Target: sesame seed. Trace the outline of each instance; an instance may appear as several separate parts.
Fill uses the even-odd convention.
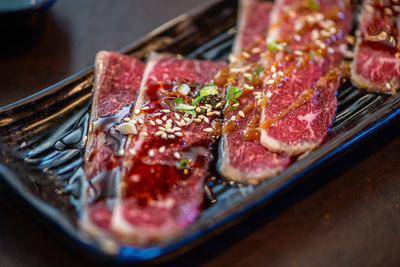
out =
[[[230,54],[229,56],[229,60],[232,64],[233,63],[237,61],[237,58],[232,54]]]
[[[185,125],[181,125],[183,124],[179,121],[176,121],[176,124],[181,127]],[[196,120],[196,119],[195,118],[195,120]]]
[[[239,111],[238,114],[240,116],[244,118],[245,116],[244,112],[243,111]]]
[[[189,174],[189,170],[188,169],[184,169],[184,173],[185,175]]]
[[[168,120],[167,119],[167,116],[165,114],[161,119],[164,121]]]
[[[213,111],[215,115],[220,115],[222,113],[219,111]]]
[[[253,93],[256,95],[261,95],[263,93],[259,91],[258,91]]]
[[[233,117],[232,115],[230,119],[233,121],[237,120],[236,119],[236,118],[233,114]]]
[[[172,120],[170,119],[169,119],[165,122],[168,124],[172,124]]]
[[[257,95],[256,94],[255,99],[259,99],[263,96],[260,95]]]
[[[297,42],[301,41],[301,36],[297,34],[295,34],[294,37],[295,41],[299,41]]]
[[[170,110],[168,109],[163,109],[162,112],[165,113],[170,113]]]
[[[159,126],[158,129],[162,131],[165,131],[165,128],[161,126]]]
[[[184,126],[186,125],[186,123],[184,119],[180,119],[182,120],[180,121],[183,127]]]
[[[197,122],[201,122],[201,119],[197,118],[195,118],[194,121]]]
[[[266,95],[266,98],[270,98],[272,96],[272,92],[270,91],[268,91]]]
[[[332,54],[336,51],[331,47],[330,46],[327,50],[327,52],[330,54]]]
[[[148,152],[148,154],[150,157],[154,157],[154,154],[155,156],[154,150],[150,149]]]
[[[271,72],[274,72],[272,73],[276,72],[276,67],[275,66],[271,66],[271,69],[270,67]]]
[[[207,116],[209,117],[214,115],[214,112],[207,112],[206,115]]]
[[[174,130],[170,128],[169,128],[165,130],[167,131],[165,132],[170,133],[174,133]]]
[[[216,108],[217,108],[221,107],[223,103],[222,102],[218,102],[215,107]]]
[[[204,120],[207,124],[208,123],[211,121],[206,117],[205,116]]]
[[[251,49],[251,52],[255,54],[262,52],[261,51],[261,49],[259,47],[255,47]]]
[[[179,120],[181,119],[180,115],[176,113],[174,113],[175,118]]]
[[[196,112],[201,112],[201,108],[200,107],[196,107]]]
[[[242,56],[245,58],[250,58],[251,55],[247,52],[245,50],[243,53],[242,51]]]
[[[391,88],[391,86],[389,82],[386,83],[386,88],[389,89]]]
[[[318,39],[319,37],[319,31],[315,29],[313,31],[312,29],[311,35],[311,39],[314,40]]]
[[[175,135],[171,134],[169,134],[168,137],[170,139],[174,139],[175,137]]]
[[[303,52],[298,50],[294,50],[296,51],[292,52],[296,55],[301,56],[303,55]]]
[[[174,152],[174,154],[173,154],[176,159],[180,159],[181,156],[180,155],[178,152]]]
[[[261,99],[258,99],[257,105],[259,106],[261,103]]]
[[[213,128],[206,128],[202,130],[205,132],[211,133],[213,130]]]
[[[253,90],[254,88],[254,86],[246,84],[244,84],[244,88],[249,90]]]
[[[173,130],[176,131],[180,131],[182,129],[179,127],[174,127]]]
[[[157,131],[155,134],[155,136],[160,136],[165,132],[161,131]]]
[[[239,106],[239,103],[236,103],[232,105],[232,107],[236,107]]]
[[[162,120],[158,119],[156,119],[156,123],[160,125],[163,123]]]
[[[140,132],[140,135],[144,136],[148,136],[148,133],[146,132]]]
[[[150,121],[149,120],[150,124],[154,126],[155,125],[156,125],[155,121],[151,120]]]
[[[148,106],[144,106],[146,107],[142,107],[142,110],[147,110],[151,108]]]
[[[142,124],[144,123],[143,119],[139,118],[138,121],[141,125]]]
[[[159,116],[162,114],[158,112],[159,113],[156,113],[153,115],[154,117]]]
[[[249,73],[244,73],[244,77],[246,78],[250,78],[248,79],[252,78],[252,75]]]
[[[167,147],[163,146],[159,148],[159,152],[162,153],[164,153],[166,149],[166,148]]]
[[[184,135],[180,132],[175,132],[175,135],[181,137]]]
[[[167,133],[163,132],[161,136],[161,138],[166,139],[167,137]]]
[[[140,110],[139,109],[135,109],[135,112],[134,112],[137,116],[140,112]]]
[[[278,75],[283,76],[284,76],[284,73],[282,71],[278,71]]]
[[[272,77],[275,81],[277,78],[277,73],[273,73]]]
[[[384,11],[387,15],[392,16],[393,15],[393,11],[389,8],[384,8]]]
[[[128,150],[130,154],[135,154],[135,150],[134,149],[130,149]]]
[[[267,85],[271,85],[274,84],[274,80],[272,79],[268,80],[266,83]]]
[[[124,121],[130,121],[132,119],[127,117],[122,120]]]
[[[190,122],[191,119],[187,118],[185,118],[183,119],[187,122]]]

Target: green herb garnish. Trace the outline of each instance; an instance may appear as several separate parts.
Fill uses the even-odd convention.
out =
[[[200,96],[198,96],[194,99],[193,100],[191,103],[191,105],[195,105],[199,103],[201,101],[202,97]]]
[[[238,107],[233,108],[231,104],[231,102],[238,103],[237,98],[240,97],[243,91],[241,88],[240,90],[234,87],[231,87],[228,93],[228,106],[229,106],[231,110],[236,110]]]
[[[272,41],[268,41],[267,44],[268,51],[273,52],[277,50],[278,50],[278,46],[279,46],[277,42]]]
[[[321,5],[317,2],[313,0],[308,0],[307,2],[307,6],[310,10],[315,11],[319,10],[320,6]]]
[[[178,99],[174,99],[173,102],[179,103],[183,103],[183,99],[181,98],[176,98]]]
[[[322,58],[322,56],[320,52],[316,50],[314,51],[312,51],[310,52],[310,56],[311,60],[315,62],[319,62]]]
[[[178,168],[182,170],[187,169],[190,167],[189,161],[186,159],[182,159],[179,163],[179,164]]]

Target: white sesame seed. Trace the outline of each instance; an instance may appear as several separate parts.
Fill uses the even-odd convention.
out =
[[[161,138],[166,139],[167,137],[167,133],[163,132],[161,136]]]
[[[165,114],[161,119],[164,121],[168,120],[167,119],[167,116]]]
[[[297,34],[295,34],[294,37],[295,41],[299,41],[297,42],[301,41],[301,36]]]
[[[122,120],[124,121],[130,121],[132,119],[127,117]]]
[[[387,15],[392,16],[393,14],[393,13],[392,9],[388,8],[384,8],[384,11]]]
[[[158,129],[162,131],[165,131],[165,128],[161,126],[159,126]]]
[[[221,107],[223,103],[222,102],[218,102],[215,107],[216,108],[217,108]]]
[[[276,74],[278,73],[273,73],[272,77],[275,81],[276,80],[278,75]]]
[[[278,71],[277,74],[281,76],[284,76],[284,73],[282,71]]]
[[[184,135],[180,132],[175,132],[175,135],[181,137]]]
[[[391,89],[391,86],[389,82],[388,83],[387,81],[386,86],[387,89]]]
[[[233,121],[237,120],[236,119],[236,118],[233,114],[233,117],[232,115],[230,119]]]
[[[298,50],[294,50],[296,51],[292,52],[296,55],[301,56],[303,55],[303,52]]]
[[[148,154],[150,157],[154,157],[154,154],[155,156],[154,150],[150,149],[148,152]]]
[[[181,156],[180,155],[178,152],[174,152],[174,154],[173,154],[176,159],[180,159]]]
[[[235,56],[232,54],[230,54],[229,57],[229,61],[232,63],[236,62],[237,60],[236,56]]]
[[[270,67],[271,72],[274,72],[272,73],[276,72],[276,67],[275,66],[271,66],[271,69]]]
[[[200,119],[204,119],[205,116],[203,115],[199,115],[198,118]]]
[[[258,99],[257,105],[259,106],[261,103],[261,99]]]
[[[250,78],[248,79],[252,78],[252,75],[249,73],[245,73],[242,75],[246,78]]]
[[[253,90],[254,88],[254,86],[246,84],[244,84],[244,88],[249,90]]]
[[[141,125],[142,124],[144,123],[143,119],[139,118],[138,121]]]
[[[155,125],[156,125],[155,121],[151,120],[150,121],[149,120],[150,124],[154,126]]]
[[[184,119],[186,122],[190,122],[192,120],[188,118],[184,118]]]
[[[189,170],[188,169],[184,169],[184,173],[185,175],[189,174]]]
[[[140,110],[139,109],[135,109],[135,112],[134,112],[137,116],[140,112]]]
[[[204,120],[207,124],[208,123],[211,121],[206,117],[205,116]]]
[[[197,118],[195,118],[194,121],[197,122],[201,122],[201,119]]]
[[[180,115],[178,113],[174,113],[175,118],[179,120],[181,119]]]
[[[140,132],[140,135],[144,136],[148,136],[148,133],[146,132]]]
[[[251,52],[255,54],[262,52],[261,51],[261,49],[259,47],[255,47],[251,49]]]
[[[168,109],[163,109],[162,112],[165,113],[170,113],[170,110]]]
[[[253,93],[256,95],[262,95],[262,92],[258,91]]]
[[[158,119],[156,119],[156,123],[160,125],[163,123],[162,120]]]
[[[313,31],[312,29],[311,35],[311,39],[314,40],[318,39],[319,37],[319,31],[315,29]]]
[[[182,129],[179,127],[174,127],[173,130],[176,131],[180,131]]]
[[[176,121],[176,124],[181,127],[185,125],[181,125],[183,124],[179,121]],[[195,120],[196,120],[196,119],[195,118]]]
[[[255,99],[259,99],[263,96],[260,95],[257,95],[256,94]]]
[[[270,98],[272,96],[272,92],[270,91],[268,91],[266,95],[266,98]]]
[[[171,134],[169,134],[168,137],[170,139],[174,139],[175,137],[175,135]]]
[[[236,107],[239,106],[239,103],[236,103],[232,105],[232,107]]]
[[[242,51],[242,56],[245,58],[250,58],[251,55],[247,52],[245,50],[243,53]]]
[[[202,130],[205,132],[211,133],[213,130],[213,128],[206,128]]]
[[[148,106],[144,106],[146,107],[142,107],[142,110],[147,110],[151,108]]]
[[[157,131],[155,134],[155,136],[160,136],[165,132],[161,131]]]
[[[240,116],[244,118],[245,116],[244,112],[243,111],[239,111],[238,114]]]
[[[169,128],[165,130],[167,131],[165,132],[170,133],[174,133],[174,130],[170,128]]]
[[[267,85],[271,85],[274,84],[275,81],[272,79],[268,80],[266,83]]]
[[[163,146],[159,148],[159,152],[162,153],[164,153],[166,149],[166,148],[167,147]]]
[[[200,107],[196,107],[196,112],[201,112],[201,108]]]
[[[172,120],[170,119],[169,119],[165,122],[168,124],[172,124]]]
[[[330,46],[327,50],[327,52],[330,54],[332,54],[336,51],[331,47]]]
[[[153,115],[154,117],[159,116],[162,114],[158,112],[159,113],[156,113]]]
[[[214,111],[212,112],[216,115],[220,115],[222,113],[219,111]]]
[[[206,115],[207,116],[209,117],[214,115],[214,112],[207,112]]]

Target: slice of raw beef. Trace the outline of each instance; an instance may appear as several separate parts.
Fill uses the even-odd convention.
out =
[[[351,4],[346,0],[297,1],[291,0],[278,0],[275,4],[271,16],[271,24],[267,41],[269,52],[264,58],[267,74],[264,78],[264,88],[263,97],[258,104],[262,107],[261,125],[261,143],[270,150],[291,155],[297,155],[314,149],[323,141],[334,118],[337,105],[336,92],[345,71],[336,71],[336,79],[333,79],[331,71],[339,66],[343,58],[342,50],[346,48],[346,37],[349,33],[352,23]],[[329,79],[323,77],[329,73]],[[329,84],[324,85],[327,79]]]
[[[397,1],[387,1],[365,0],[362,7],[362,12],[359,18],[359,28],[360,34],[357,38],[355,53],[351,71],[351,78],[354,84],[360,88],[364,88],[370,91],[385,93],[395,93],[400,87],[400,53],[399,49],[400,3]]]
[[[223,131],[219,149],[218,170],[222,175],[231,180],[249,183],[257,183],[262,180],[273,176],[283,170],[290,162],[290,158],[270,151],[261,144],[259,140],[260,136],[259,123],[261,112],[257,104],[258,100],[261,96],[263,88],[261,75],[263,66],[257,62],[261,53],[266,51],[265,38],[268,27],[270,11],[273,3],[253,0],[245,0],[240,2],[240,9],[238,25],[238,33],[234,44],[233,55],[231,58],[229,78],[236,81],[227,85],[228,89],[235,88],[242,91],[237,99],[238,103],[232,101],[226,105]],[[231,95],[235,93],[230,90]]]
[[[210,82],[220,69],[225,67],[227,63],[183,59],[164,54],[152,54],[147,65],[132,120],[138,126],[138,134],[129,138],[125,149],[126,153],[120,188],[120,197],[112,214],[111,229],[118,239],[130,244],[143,245],[156,241],[165,240],[180,233],[198,216],[204,193],[203,186],[209,163],[212,157],[211,150],[212,145],[219,135],[221,125],[220,118],[221,114],[217,105],[223,98],[222,90]]]
[[[139,60],[114,52],[102,51],[97,54],[95,62],[95,80],[93,90],[93,99],[91,111],[88,138],[84,160],[84,167],[87,178],[84,191],[84,202],[82,208],[82,218],[81,222],[84,227],[90,231],[94,231],[98,228],[103,229],[108,229],[111,216],[111,207],[108,207],[108,202],[115,197],[115,185],[119,177],[121,167],[126,136],[122,134],[117,126],[127,118],[131,116],[131,109],[134,104],[139,91],[145,65]],[[135,129],[128,126],[124,127],[133,130]]]

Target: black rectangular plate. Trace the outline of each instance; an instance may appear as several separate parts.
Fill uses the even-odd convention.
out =
[[[385,95],[368,93],[354,87],[348,82],[341,87],[338,94],[338,108],[337,115],[326,140],[322,146],[300,159],[279,175],[256,186],[230,183],[220,177],[215,181],[208,181],[206,187],[207,196],[209,204],[195,223],[181,235],[166,243],[161,243],[154,247],[142,248],[122,245],[115,253],[110,253],[103,244],[92,238],[79,228],[77,224],[79,214],[80,186],[83,175],[82,167],[83,137],[86,133],[87,129],[93,79],[93,66],[30,97],[0,109],[0,180],[4,186],[36,211],[39,216],[53,225],[72,241],[73,246],[90,255],[113,261],[134,263],[164,258],[182,252],[228,227],[262,204],[266,204],[279,193],[305,178],[307,173],[329,159],[352,146],[360,140],[372,134],[400,113],[400,95]],[[144,38],[122,50],[123,53],[143,59],[153,50],[178,53],[186,57],[215,60],[226,60],[234,38],[237,9],[237,1],[223,0],[212,5],[178,17],[152,32]]]

